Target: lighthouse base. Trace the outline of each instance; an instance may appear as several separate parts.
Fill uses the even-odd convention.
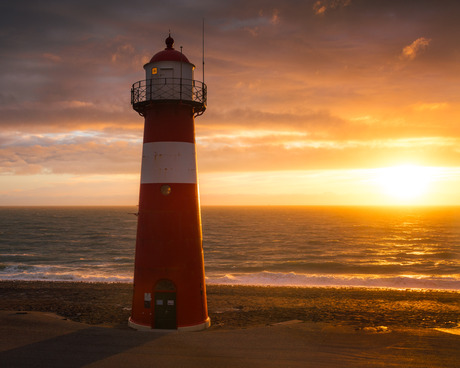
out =
[[[204,330],[210,327],[211,323],[209,316],[203,323],[195,325],[189,326],[181,326],[174,330],[175,329],[154,329],[150,326],[145,325],[141,325],[134,323],[129,317],[128,323],[129,327],[141,331],[150,331],[148,332],[157,331],[168,331],[172,332],[173,331],[188,332],[199,331]]]

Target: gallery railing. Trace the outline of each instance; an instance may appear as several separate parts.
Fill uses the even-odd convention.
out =
[[[177,101],[192,105],[194,108],[195,113],[201,113],[206,109],[207,89],[206,85],[202,82],[190,79],[176,78],[152,78],[134,83],[131,89],[131,103],[134,109],[139,112],[143,112],[148,104],[152,102],[171,101]]]

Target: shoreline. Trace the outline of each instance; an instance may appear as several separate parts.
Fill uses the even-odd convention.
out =
[[[376,285],[370,284],[371,285],[359,284],[351,285],[343,284],[286,284],[282,283],[278,284],[250,283],[240,283],[218,282],[211,281],[206,283],[206,287],[238,287],[283,288],[311,289],[312,288],[350,289],[401,291],[412,291],[447,292],[460,293],[460,288],[452,287],[444,287],[414,286],[407,285],[401,286]],[[97,284],[111,284],[130,285],[133,283],[132,279],[127,280],[119,279],[105,280],[97,279],[93,280],[89,279],[75,279],[71,280],[61,279],[0,279],[0,283],[49,283],[64,284],[68,283]]]
[[[439,292],[445,292],[460,293],[460,289],[454,288],[417,287],[405,286],[394,286],[360,285],[343,285],[339,284],[335,285],[321,284],[313,285],[305,284],[268,284],[256,283],[252,284],[248,283],[233,283],[221,282],[210,282],[206,282],[206,287],[226,287],[273,288],[284,288],[288,289],[292,288],[297,289],[312,289],[316,288],[320,289],[324,288],[341,289],[383,290],[394,291],[416,291]],[[113,284],[128,285],[132,285],[132,280],[126,281],[114,280],[116,281],[107,281],[84,279],[79,280],[51,279],[0,279],[0,283],[30,283],[83,284],[97,284],[108,285]]]
[[[308,287],[225,285],[207,284],[208,312],[211,319],[211,329],[240,329],[270,325],[290,321],[319,322],[350,326],[358,330],[369,328],[454,328],[460,325],[460,291],[453,290],[369,288],[355,287]],[[132,291],[132,283],[116,283],[72,281],[38,281],[0,280],[0,310],[9,311],[33,311],[53,313],[76,322],[124,328],[130,315]]]

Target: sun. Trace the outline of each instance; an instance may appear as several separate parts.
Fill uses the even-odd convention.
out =
[[[395,199],[403,201],[412,201],[421,197],[427,193],[433,174],[430,169],[432,168],[414,165],[402,165],[393,167],[383,168],[378,170],[377,181],[385,194]]]

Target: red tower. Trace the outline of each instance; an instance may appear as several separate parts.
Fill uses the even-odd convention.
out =
[[[131,91],[132,107],[145,119],[135,260],[133,304],[129,325],[137,329],[165,329],[198,330],[207,328],[210,324],[207,309],[202,242],[201,223],[197,178],[194,119],[206,110],[206,84],[194,80],[194,65],[180,52],[173,48],[174,40],[169,36],[166,40],[166,48],[153,56],[149,63],[145,64],[146,79],[133,84]]]

